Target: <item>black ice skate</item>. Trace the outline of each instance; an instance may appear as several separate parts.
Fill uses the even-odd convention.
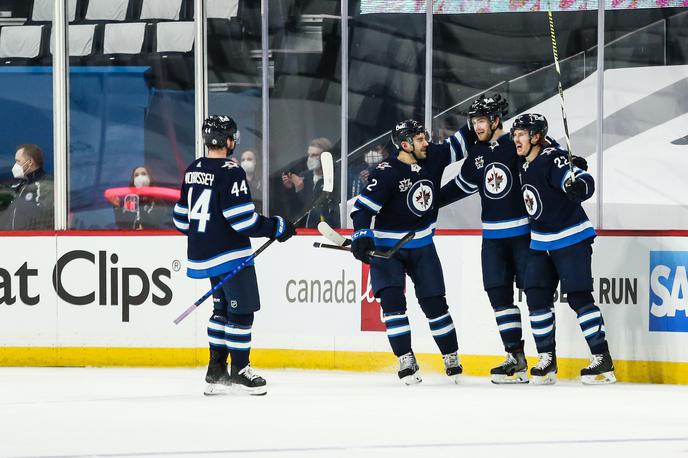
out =
[[[419,368],[415,356],[412,351],[399,357],[399,364],[400,368],[398,372],[399,378],[407,385],[417,384],[423,381],[418,372]]]
[[[557,364],[556,359],[556,354],[553,352],[547,352],[545,353],[540,353],[538,356],[539,359],[537,364],[531,370],[531,375],[535,384],[542,385],[548,385],[556,383]]]
[[[581,379],[582,383],[587,385],[608,384],[616,383],[616,378],[614,372],[613,360],[608,352],[606,353],[592,355],[591,362],[589,366],[581,370]]]
[[[446,374],[451,378],[454,383],[459,383],[459,375],[464,371],[459,361],[458,351],[444,355],[442,355]]]
[[[508,353],[504,362],[499,366],[491,369],[491,381],[495,384],[519,384],[530,383],[527,374],[527,361],[523,351],[518,351],[513,353]]]
[[[248,365],[241,369],[233,365],[231,367],[231,377],[233,390],[252,395],[265,395],[267,392],[266,382],[264,378],[254,373],[252,368]]]
[[[209,395],[228,394],[229,392],[228,387],[231,386],[231,381],[227,367],[227,350],[210,349],[210,360],[205,378],[207,384],[203,395]]]

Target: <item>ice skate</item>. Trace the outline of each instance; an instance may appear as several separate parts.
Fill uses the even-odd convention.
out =
[[[491,369],[491,381],[495,384],[519,384],[530,383],[527,374],[527,362],[524,354],[521,350],[520,352],[508,353],[506,359],[501,365]]]
[[[397,374],[404,384],[411,385],[420,383],[422,379],[418,373],[419,369],[415,356],[412,351],[399,357],[399,364],[400,368]]]
[[[534,384],[541,385],[550,385],[556,383],[557,364],[556,359],[556,354],[553,352],[547,352],[538,354],[538,363],[531,370],[531,374]]]
[[[591,361],[590,365],[581,370],[581,383],[588,385],[611,384],[616,382],[616,378],[614,372],[614,368],[612,359],[609,353],[596,354],[592,355]]]
[[[459,383],[459,375],[464,371],[459,361],[458,351],[444,355],[442,355],[446,374],[451,378],[454,383]]]
[[[210,350],[210,360],[205,378],[206,384],[204,391],[204,395],[213,395],[228,394],[231,384],[231,380],[227,370],[226,353],[216,350]]]
[[[235,366],[231,366],[231,378],[233,390],[240,393],[244,393],[252,395],[265,395],[267,392],[266,382],[264,378],[254,373],[252,368],[248,365],[241,369]]]

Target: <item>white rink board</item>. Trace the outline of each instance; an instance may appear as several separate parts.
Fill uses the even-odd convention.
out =
[[[206,325],[210,309],[210,300],[177,327],[171,321],[209,288],[208,280],[192,280],[185,277],[186,238],[179,236],[91,236],[83,237],[5,237],[0,240],[3,257],[0,261],[0,347],[47,347],[201,348],[206,346]],[[389,351],[384,332],[361,331],[362,265],[345,253],[311,248],[321,237],[299,236],[284,244],[274,244],[256,260],[263,310],[257,315],[252,340],[255,348],[343,351]],[[688,237],[598,237],[594,246],[595,299],[599,299],[599,282],[636,285],[620,303],[601,303],[611,347],[617,360],[688,362],[688,334],[684,331],[664,332],[650,331],[650,252],[669,251],[687,261],[667,267],[677,279],[675,293],[678,308],[670,323],[686,319],[687,288],[680,290],[688,262]],[[480,263],[480,236],[437,236],[436,241],[444,269],[448,303],[459,332],[461,354],[499,355],[503,352],[489,303],[482,287]],[[563,357],[587,358],[588,351],[573,313],[565,303],[557,302],[558,354]],[[408,281],[407,295],[415,352],[434,353],[436,348]],[[88,296],[81,306],[57,296],[52,277],[57,259],[74,258],[64,266],[60,277],[64,291],[73,296]],[[141,305],[129,305],[129,321],[124,321],[123,297],[134,297],[142,293],[142,274],[151,288]],[[536,354],[523,313],[528,354]],[[321,297],[309,297],[311,288],[319,280]],[[304,283],[310,288],[306,300],[299,300],[299,293]],[[22,297],[30,299],[39,296],[37,305],[23,304]],[[125,275],[131,279],[128,290],[123,289]],[[661,279],[669,293],[673,284]],[[330,281],[334,294],[325,294]],[[112,288],[113,271],[118,284]],[[255,248],[265,240],[254,240]],[[113,289],[118,300],[113,305]],[[12,296],[17,301],[9,306]]]

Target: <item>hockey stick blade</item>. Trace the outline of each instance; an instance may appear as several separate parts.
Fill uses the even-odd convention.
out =
[[[334,189],[334,169],[333,160],[332,156],[330,152],[322,152],[320,158],[323,175],[323,192],[332,193]]]
[[[327,222],[323,221],[318,224],[317,228],[321,235],[334,244],[340,246],[347,246],[351,244],[351,240],[344,237],[338,233],[327,223]]]

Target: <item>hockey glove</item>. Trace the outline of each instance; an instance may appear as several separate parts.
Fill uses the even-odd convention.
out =
[[[587,186],[584,181],[575,179],[574,180],[568,179],[565,183],[565,190],[567,198],[573,202],[578,203],[582,202],[586,198],[587,190]]]
[[[275,224],[275,228],[276,226],[274,237],[280,242],[284,242],[296,234],[295,226],[291,222],[280,216],[276,216],[271,218]]]
[[[372,230],[368,229],[361,229],[352,233],[352,239],[351,250],[355,258],[369,265],[371,260],[369,252],[374,251],[375,247]]]
[[[572,160],[571,161],[573,165],[574,166],[584,171],[588,171],[588,165],[587,161],[584,157],[576,156],[572,156]]]

